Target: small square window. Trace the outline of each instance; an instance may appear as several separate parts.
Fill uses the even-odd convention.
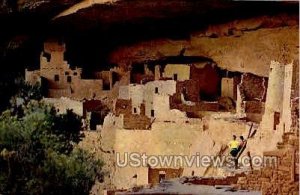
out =
[[[54,79],[55,81],[59,81],[59,75],[54,75]]]
[[[65,75],[69,75],[69,72],[65,72]]]
[[[174,73],[173,78],[176,82],[178,80],[178,76],[179,75],[175,74]]]
[[[75,72],[73,74],[74,76],[78,76],[76,75],[79,73]]]
[[[151,110],[151,117],[154,117],[154,110]]]

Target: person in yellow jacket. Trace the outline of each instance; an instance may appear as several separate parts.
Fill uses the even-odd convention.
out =
[[[236,136],[234,134],[233,136],[233,140],[231,140],[228,145],[228,146],[230,150],[230,154],[234,157],[236,157],[239,151],[239,148],[240,142],[236,140]]]

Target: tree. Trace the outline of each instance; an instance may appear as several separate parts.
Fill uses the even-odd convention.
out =
[[[63,115],[57,115],[54,108],[38,101],[32,101],[22,106],[23,116],[19,116],[10,110],[3,112],[0,118],[0,193],[7,194],[63,194],[67,193],[76,194],[88,194],[96,178],[102,176],[101,166],[104,164],[100,161],[96,160],[88,153],[78,148],[74,149],[74,145],[80,140],[80,118],[70,111]]]

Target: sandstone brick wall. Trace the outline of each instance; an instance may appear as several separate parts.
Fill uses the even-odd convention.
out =
[[[41,83],[40,72],[39,70],[31,71],[30,71],[26,69],[25,70],[25,81],[32,85],[39,83]]]
[[[240,189],[261,190],[263,195],[275,195],[279,194],[282,195],[299,194],[299,185],[298,181],[299,177],[299,137],[294,134],[290,133],[286,133],[283,137],[283,142],[278,144],[278,149],[274,151],[264,152],[264,157],[276,157],[277,162],[274,166],[274,163],[266,163],[265,167],[259,170],[255,170],[250,174],[249,174],[244,177],[240,177],[237,183]]]
[[[174,96],[170,96],[170,109],[177,109],[184,112],[190,112],[207,111],[219,111],[219,104],[216,102],[196,102],[194,106],[185,105],[181,103],[181,100],[180,103],[178,99],[180,95],[181,94],[175,94]]]
[[[187,178],[182,182],[184,183],[198,185],[209,185],[213,186],[218,185],[231,185],[236,183],[240,177],[242,177],[246,175],[243,173],[240,174],[238,174],[231,176],[229,176],[224,178],[206,177],[200,178],[196,177],[192,178]]]
[[[240,85],[241,93],[243,93],[245,99],[243,100],[252,101],[265,101],[266,99],[266,93],[268,85],[268,80],[267,78],[254,75],[255,74],[245,73],[247,74],[243,74],[242,77],[241,83]]]
[[[54,106],[57,110],[59,114],[63,114],[67,112],[68,109],[72,109],[74,113],[75,113],[80,116],[83,116],[83,103],[79,101],[74,100],[67,98],[43,98],[43,101]]]
[[[148,173],[148,183],[151,184],[155,184],[159,183],[159,174],[161,173],[165,173],[165,179],[169,179],[176,178],[180,177],[182,175],[183,169],[181,168],[177,169],[173,168],[149,168]]]
[[[125,114],[131,114],[132,107],[131,104],[132,106],[131,100],[117,99],[115,107],[115,112],[116,116],[118,116],[121,114],[127,115]]]
[[[254,101],[244,101],[244,104],[243,104],[245,111],[247,119],[247,120],[259,123],[261,122],[265,107],[265,103],[264,102]]]
[[[151,119],[144,115],[129,114],[125,114],[127,115],[124,115],[124,129],[139,129],[141,130],[150,129],[151,121]]]
[[[168,64],[167,66],[166,64],[164,71],[163,76],[167,78],[173,78],[171,79],[176,80],[176,78],[173,77],[176,75],[177,75],[177,79],[179,81],[189,80],[190,78],[190,66],[186,65],[176,64]]]
[[[221,96],[224,97],[229,97],[234,100],[236,99],[236,86],[234,80],[234,78],[228,78],[224,77],[226,78],[222,78],[221,83]]]
[[[260,114],[264,112],[264,104],[263,102],[255,101],[245,101],[245,105],[244,103],[245,108],[245,112],[248,113],[258,113]]]
[[[124,129],[149,129],[151,124],[151,119],[146,116],[145,115],[145,105],[143,104],[141,104],[140,110],[140,114],[132,114],[132,101],[130,100],[117,99],[117,101],[115,107],[115,112],[116,116],[120,116],[118,115],[122,114],[124,115]]]
[[[71,95],[71,88],[66,88],[68,89],[48,89],[47,97],[52,98],[68,97],[72,96]]]
[[[200,98],[200,88],[198,82],[195,80],[186,80],[184,81],[178,81],[176,84],[176,93],[179,94],[185,92],[184,94],[185,96],[185,100],[194,102],[198,102]]]
[[[140,83],[145,84],[151,81],[152,81],[156,80],[154,79],[154,75],[143,75],[140,80]]]
[[[95,75],[96,79],[103,80],[103,89],[105,90],[109,90],[111,89],[112,77],[112,72],[110,71],[103,71],[99,72],[96,72]]]
[[[98,99],[101,97],[102,93],[103,84],[102,80],[95,80],[89,79],[91,80],[85,79],[80,79],[82,80],[78,81],[78,84],[76,83],[72,85],[73,92],[72,96],[75,98],[80,99],[85,99],[83,98],[90,99],[94,99],[92,98]]]
[[[209,100],[214,99],[214,100],[221,95],[220,89],[221,79],[220,75],[219,75],[216,67],[212,65],[208,64],[207,64],[202,68],[197,68],[195,65],[191,66],[190,78],[193,80],[198,82],[198,84],[200,92],[200,98],[204,100]]]
[[[54,51],[63,53],[64,51],[65,53],[65,44],[61,43],[57,43],[56,41],[47,41],[49,42],[45,42],[44,45],[44,51],[48,53],[50,53]]]
[[[48,91],[48,97],[54,98],[67,97],[81,100],[85,98],[87,99],[91,99],[95,98],[98,99],[101,97],[102,93],[102,80],[80,80],[80,81],[72,83],[68,86],[63,86],[63,88],[49,88]]]
[[[44,52],[41,53],[40,60],[40,70],[34,71],[25,71],[25,79],[27,82],[34,83],[40,80],[43,80],[42,85],[48,90],[45,94],[49,97],[54,98],[67,97],[79,100],[85,99],[100,99],[103,95],[107,95],[105,91],[103,91],[103,79],[81,79],[82,68],[76,68],[74,69],[69,66],[68,62],[64,60],[65,45],[63,43],[51,42],[46,42],[44,45]],[[108,90],[111,86],[111,80],[110,71],[104,71],[103,73],[106,84],[108,79]]]

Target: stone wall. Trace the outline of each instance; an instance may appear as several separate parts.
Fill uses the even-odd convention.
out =
[[[101,101],[99,100],[87,100],[83,102],[83,117],[86,117],[88,111],[89,112],[99,112],[105,109],[105,107]]]
[[[112,87],[112,71],[108,70],[110,71],[105,71],[97,72],[94,74],[96,79],[102,80],[103,82],[103,90],[110,90]]]
[[[200,99],[200,91],[199,82],[198,84],[197,80],[186,80],[184,81],[178,81],[176,84],[176,94],[178,94],[183,93],[186,101],[198,102]]]
[[[274,120],[278,118],[282,118],[283,110],[289,109],[290,105],[291,97],[291,80],[292,73],[288,71],[286,72],[292,65],[286,66],[278,62],[272,61],[270,67],[269,83],[268,85],[266,101],[265,106],[265,111],[262,120],[261,124],[261,128],[265,134],[269,131],[274,130],[279,130],[276,126],[279,122]],[[291,113],[285,113],[286,115],[283,119],[287,117],[291,118]],[[276,133],[281,136],[283,133],[283,129]],[[284,108],[283,109],[283,104],[288,107]],[[285,92],[290,94],[284,94]],[[283,99],[287,97],[289,99]]]
[[[216,112],[219,111],[219,103],[217,102],[195,102],[195,105],[186,105],[181,102],[180,98],[180,94],[176,94],[174,95],[169,97],[170,99],[170,109],[177,109],[184,112],[190,112],[207,111],[212,111]]]
[[[196,64],[191,66],[191,71],[190,76],[191,80],[197,81],[199,86],[200,94],[200,99],[208,101],[212,101],[217,100],[217,99],[221,94],[220,90],[221,78],[218,72],[217,67],[215,64],[205,64],[201,66],[200,66]]]
[[[38,83],[42,84],[41,83],[40,72],[39,70],[32,71],[28,71],[30,70],[25,69],[25,81],[32,85],[34,85]]]
[[[129,100],[117,99],[115,106],[115,112],[116,116],[118,116],[122,115],[123,117],[123,128],[126,129],[138,129],[143,130],[152,128],[151,127],[151,119],[145,115],[145,105],[143,104],[142,103],[139,107],[139,113],[133,113],[132,109],[133,109],[132,105],[132,101],[131,99]]]
[[[162,168],[149,168],[148,173],[148,183],[154,185],[152,184],[156,184],[160,183],[160,175],[164,175],[164,179],[169,180],[169,179],[178,178],[182,175],[183,169]]]
[[[45,102],[45,103],[53,105],[58,112],[60,114],[64,114],[68,111],[66,110],[69,109],[73,110],[74,113],[80,116],[83,116],[83,103],[79,101],[74,100],[67,98],[43,98],[43,100],[41,100]]]
[[[266,98],[266,94],[268,85],[268,79],[264,77],[257,76],[253,74],[246,73],[242,75],[241,80],[240,87],[241,93],[243,93],[244,100],[247,101],[262,101],[264,102]]]
[[[119,86],[118,99],[130,100],[128,99],[130,99],[129,86],[130,85],[121,85],[123,86]]]
[[[244,104],[245,108],[245,112],[248,113],[255,113],[262,114],[264,112],[264,108],[265,104],[264,102],[254,101],[245,101]]]
[[[254,122],[259,123],[261,122],[264,111],[265,102],[253,101],[244,101],[243,108],[244,106],[244,111],[246,115],[247,120]]]
[[[264,167],[259,170],[255,170],[249,174],[244,177],[240,177],[237,183],[238,184],[238,188],[242,189],[257,190],[261,190],[263,195],[275,195],[280,194],[284,195],[293,194],[299,194],[299,182],[298,184],[299,176],[299,137],[293,134],[284,134],[283,138],[283,142],[278,144],[278,149],[273,151],[264,152],[264,157],[275,157],[277,163],[266,163]]]
[[[161,81],[163,80],[160,80],[156,81],[150,82],[145,85],[144,97],[145,105],[145,112],[146,116],[151,117],[157,117],[155,113],[159,114],[159,116],[166,117],[169,113],[170,108],[170,104],[168,99],[169,95],[173,95],[176,91],[176,81],[171,80]],[[165,103],[160,102],[159,98],[161,98],[161,100]]]
[[[224,97],[228,97],[234,100],[236,99],[236,86],[234,84],[234,79],[232,78],[222,78],[221,85],[221,96]]]
[[[67,89],[48,89],[47,97],[52,98],[66,97],[70,97],[71,95],[71,89],[69,88]]]
[[[187,65],[170,64],[166,65],[163,73],[163,77],[168,78],[172,78],[174,80],[182,81],[191,79],[190,78],[190,67],[191,66]],[[175,78],[176,77],[178,78]]]
[[[132,113],[135,114],[140,114],[141,110],[140,112],[141,103],[142,105],[144,98],[144,85],[132,84],[130,85],[129,86],[129,95],[132,102]]]
[[[131,111],[132,109],[132,103],[131,103],[132,101],[131,100],[117,99],[115,106],[115,112],[116,116],[120,116],[118,115],[122,114],[126,115],[127,113],[128,115],[132,113]]]
[[[293,63],[285,65],[284,76],[283,96],[282,110],[281,113],[280,119],[280,123],[277,129],[283,133],[286,132],[291,132],[292,122],[292,92],[293,90],[297,90],[299,87],[293,85],[293,79],[295,83],[295,81],[293,77],[297,76],[292,72],[296,71],[296,64]]]
[[[80,99],[85,99],[83,98],[90,99],[99,99],[107,93],[103,93],[102,88],[103,88],[103,84],[102,80],[85,79],[81,79],[78,83],[74,83],[71,87],[72,91],[73,91],[72,96],[73,98]]]
[[[144,115],[130,114],[126,114],[128,115],[124,115],[124,129],[136,130],[149,130],[151,127],[151,119]]]
[[[44,47],[44,52],[41,53],[40,60],[40,71],[25,71],[25,80],[32,83],[39,79],[35,78],[36,77],[43,80],[44,87],[48,90],[47,97],[54,98],[67,97],[81,100],[85,98],[88,99],[94,99],[92,98],[100,99],[103,95],[107,94],[102,92],[103,86],[103,80],[99,79],[81,79],[82,69],[78,68],[73,69],[69,66],[68,62],[64,60],[65,45],[61,43],[53,42],[45,42]]]
[[[191,144],[200,138],[201,132],[199,128],[198,130],[199,125],[193,125],[184,123],[180,123],[181,125],[177,123],[153,122],[151,131],[117,129],[111,128],[107,129],[105,128],[100,132],[106,135],[109,134],[114,134],[114,139],[108,139],[102,140],[102,145],[109,145],[113,144],[113,148],[111,149],[120,154],[121,160],[124,158],[125,152],[129,154],[133,152],[140,154],[155,155],[168,155],[189,154]],[[149,176],[148,173],[148,167],[133,167],[128,165],[124,167],[115,166],[115,171],[112,172],[113,182],[117,189],[133,187],[133,176],[136,176],[137,178],[134,184],[139,185],[147,185]],[[154,168],[176,168],[174,167],[151,167]]]
[[[200,152],[203,155],[208,155],[217,154],[225,143],[225,146],[230,140],[233,134],[246,136],[248,126],[247,124],[227,121],[220,119],[213,119],[216,117],[211,117],[207,123],[207,129],[203,130],[203,121],[200,119],[194,119],[170,117],[171,121],[159,121],[155,120],[152,125],[151,130],[146,131],[136,130],[127,130],[118,126],[118,119],[109,115],[105,120],[106,121],[101,132],[101,143],[103,150],[115,152],[110,154],[115,158],[116,153],[120,154],[121,162],[124,158],[125,152],[129,154],[133,152],[140,154],[155,155],[185,155],[190,156]],[[130,166],[120,167],[116,166],[116,161],[111,161],[115,166],[111,171],[111,176],[113,184],[117,189],[128,188],[132,187],[133,185],[147,185],[149,176],[148,167],[134,167]],[[205,176],[207,167],[195,167],[195,165],[191,167],[183,167],[182,176],[189,176],[194,173],[197,176]],[[179,167],[172,166],[168,167],[150,167],[154,169],[167,168],[174,169],[178,169]],[[221,176],[222,172],[217,173],[217,175]]]
[[[277,112],[281,112],[282,106],[283,93],[284,85],[284,77],[285,73],[284,68],[285,70],[284,65],[279,63],[280,62],[271,61],[270,67],[269,78],[267,93],[265,113]]]

